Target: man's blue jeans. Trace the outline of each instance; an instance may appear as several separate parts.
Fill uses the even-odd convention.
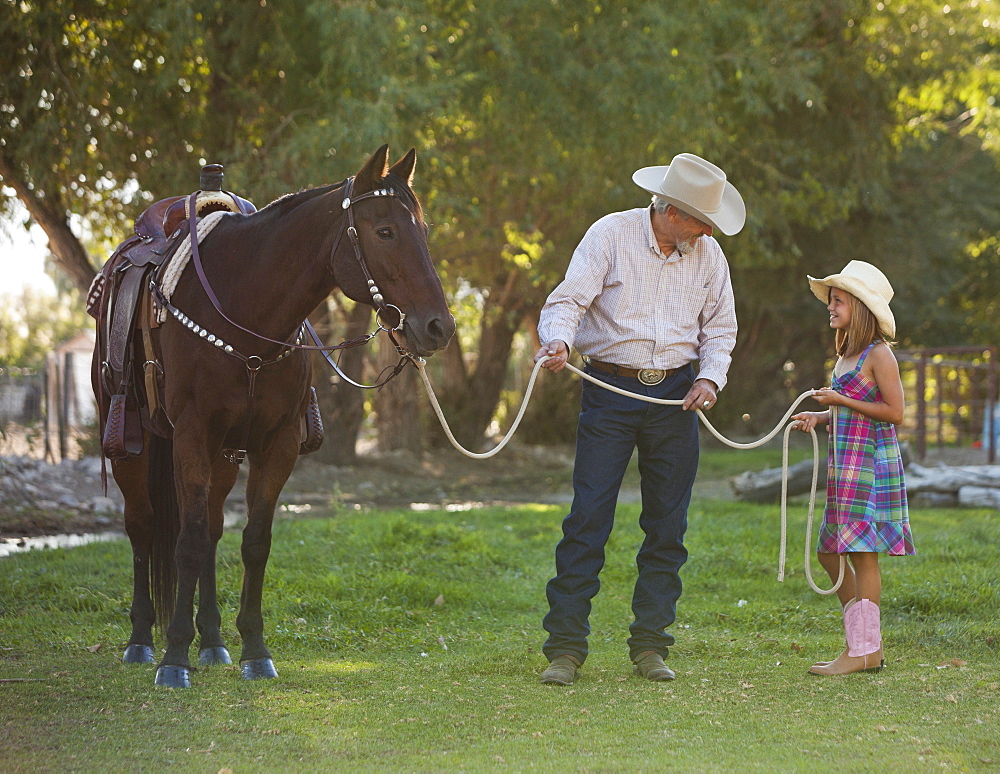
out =
[[[549,660],[569,653],[582,663],[587,655],[591,601],[600,589],[599,574],[605,562],[605,547],[612,528],[620,486],[634,450],[638,449],[642,504],[640,524],[646,536],[636,558],[638,573],[632,604],[634,618],[628,643],[631,659],[645,651],[654,651],[665,657],[675,639],[664,631],[673,622],[681,587],[679,572],[688,555],[682,541],[687,527],[687,511],[697,470],[699,451],[697,415],[678,406],[661,406],[626,397],[584,381],[573,478],[574,496],[572,507],[563,524],[563,537],[556,549],[556,575],[545,587],[550,610],[542,622],[549,636],[542,649]],[[693,369],[689,364],[654,386],[643,385],[639,380],[587,369],[589,374],[613,386],[657,398],[682,399],[694,381]]]

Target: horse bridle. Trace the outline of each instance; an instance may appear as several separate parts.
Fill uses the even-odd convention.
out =
[[[377,331],[360,338],[331,347],[324,346],[308,318],[303,323],[303,327],[317,346],[299,348],[319,351],[341,379],[354,386],[363,389],[379,388],[400,372],[407,362],[417,363],[420,358],[401,346],[393,332],[402,330],[406,315],[398,306],[386,303],[365,261],[353,215],[353,206],[364,199],[389,196],[394,197],[415,220],[414,213],[398,195],[394,187],[376,189],[351,198],[354,177],[347,179],[344,184],[345,194],[341,206],[347,213],[346,228],[343,223],[331,249],[329,262],[331,270],[344,233],[348,235],[357,261],[362,270],[376,310]],[[379,330],[387,333],[401,359],[386,378],[373,385],[361,385],[346,375],[331,356],[329,352],[365,343],[377,334]],[[387,309],[393,309],[399,314],[399,323],[393,327],[386,327],[380,317]]]
[[[413,218],[413,212],[391,187],[376,189],[352,198],[353,176],[344,182],[344,198],[340,206],[347,212],[346,227],[344,220],[331,248],[329,264],[331,270],[344,233],[348,234],[355,257],[363,273],[376,310],[377,329],[363,336],[332,346],[324,345],[307,317],[298,327],[292,341],[280,341],[256,332],[234,321],[226,314],[205,273],[199,250],[196,222],[198,190],[192,193],[189,200],[191,255],[201,286],[218,314],[232,326],[262,341],[279,345],[285,348],[277,357],[266,361],[257,355],[246,356],[192,320],[167,300],[152,279],[150,284],[158,302],[183,325],[227,354],[243,361],[247,369],[248,379],[248,394],[251,404],[239,449],[227,451],[227,459],[237,465],[245,458],[257,373],[265,366],[279,362],[296,350],[319,351],[341,378],[356,387],[367,389],[379,388],[401,372],[408,362],[416,363],[419,358],[401,345],[393,334],[403,328],[406,315],[398,306],[386,302],[366,263],[354,219],[353,208],[358,202],[377,197],[394,197]],[[330,352],[365,344],[377,335],[380,330],[386,332],[401,358],[388,376],[372,385],[359,384],[346,375],[331,356]],[[397,325],[388,328],[381,317],[392,308],[400,316]],[[301,344],[305,332],[310,335],[316,345]]]
[[[392,196],[412,215],[412,211],[398,196],[394,188],[382,188],[367,192],[351,199],[354,177],[346,179],[344,186],[344,197],[341,206],[347,213],[346,227],[344,221],[332,246],[329,261],[331,268],[343,237],[347,232],[356,259],[363,273],[376,310],[376,321],[379,329],[389,334],[398,350],[402,349],[391,333],[402,330],[407,315],[396,305],[386,303],[365,261],[353,215],[353,205],[370,198]],[[197,192],[190,195],[191,226],[190,231],[192,260],[201,285],[217,313],[232,326],[261,340],[293,349],[328,352],[365,343],[378,333],[330,346],[319,343],[315,346],[273,339],[247,328],[231,319],[224,311],[205,273],[199,250],[195,220]],[[390,309],[394,309],[399,315],[399,324],[387,328],[380,316]],[[307,319],[300,327],[305,326],[311,328]],[[225,348],[227,354],[236,354]]]
[[[389,332],[402,330],[406,315],[400,308],[392,304],[387,304],[370,272],[364,257],[354,219],[353,206],[359,202],[371,198],[390,196],[396,198],[413,218],[413,211],[398,197],[393,187],[372,190],[352,199],[351,195],[354,178],[348,178],[345,184],[345,195],[341,206],[347,213],[347,229],[342,228],[332,247],[330,259],[331,271],[334,259],[345,230],[348,235],[357,261],[361,268],[366,280],[368,289],[376,308],[376,321],[380,329]],[[399,323],[390,329],[384,326],[380,317],[387,309],[395,309],[399,316]]]
[[[365,261],[353,215],[353,206],[365,199],[392,196],[414,217],[413,212],[393,187],[385,187],[364,193],[354,198],[350,196],[354,180],[353,176],[343,183],[344,197],[341,206],[347,213],[331,249],[329,262],[331,269],[344,234],[348,234],[355,257],[364,275],[376,312],[377,330],[357,338],[344,341],[337,345],[324,345],[308,318],[302,322],[291,340],[276,340],[252,330],[231,319],[224,311],[206,275],[201,258],[193,213],[196,213],[197,191],[191,194],[188,212],[192,213],[190,227],[191,255],[200,284],[218,314],[232,326],[262,341],[286,347],[276,359],[263,361],[257,356],[246,356],[198,324],[170,303],[151,279],[150,285],[158,303],[186,327],[211,342],[222,351],[249,364],[252,358],[258,368],[281,360],[294,350],[319,351],[341,379],[358,388],[373,389],[380,387],[400,372],[407,362],[417,363],[420,358],[401,345],[393,334],[403,328],[407,316],[398,306],[386,303]],[[379,380],[373,385],[363,385],[348,377],[331,356],[331,352],[365,344],[381,332],[386,332],[401,359],[384,380]],[[396,326],[388,326],[382,318],[386,311],[392,309],[400,316]],[[301,344],[306,332],[313,341],[314,345]]]

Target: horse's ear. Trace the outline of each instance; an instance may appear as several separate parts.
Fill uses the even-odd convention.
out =
[[[355,184],[355,193],[369,192],[379,186],[382,179],[388,172],[388,144],[384,144],[376,151],[357,174]]]
[[[416,153],[415,148],[411,148],[406,155],[392,166],[389,172],[406,181],[407,185],[411,185],[413,179],[415,167]]]

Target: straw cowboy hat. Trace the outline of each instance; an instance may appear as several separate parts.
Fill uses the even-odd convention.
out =
[[[815,296],[825,304],[829,303],[829,288],[835,287],[849,292],[861,301],[874,315],[882,332],[891,339],[895,336],[895,320],[888,305],[894,294],[893,288],[887,278],[876,266],[863,261],[851,260],[841,273],[817,279],[807,275],[810,287]]]
[[[727,182],[725,173],[717,166],[693,154],[682,153],[675,156],[670,165],[641,168],[633,174],[632,179],[641,188],[718,229],[728,236],[737,234],[745,225],[746,209],[742,197],[733,185]]]

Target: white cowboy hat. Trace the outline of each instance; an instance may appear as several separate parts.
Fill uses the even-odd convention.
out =
[[[829,303],[829,288],[835,287],[849,292],[861,301],[874,315],[883,333],[890,338],[895,337],[895,321],[888,304],[895,293],[888,279],[876,266],[863,261],[851,260],[841,273],[817,279],[807,275],[810,287],[815,296],[825,303]]]
[[[746,216],[746,208],[741,196],[734,186],[727,181],[725,173],[717,166],[693,154],[682,153],[675,156],[670,165],[641,168],[633,174],[632,179],[641,188],[718,229],[728,236],[735,235],[744,227]]]

